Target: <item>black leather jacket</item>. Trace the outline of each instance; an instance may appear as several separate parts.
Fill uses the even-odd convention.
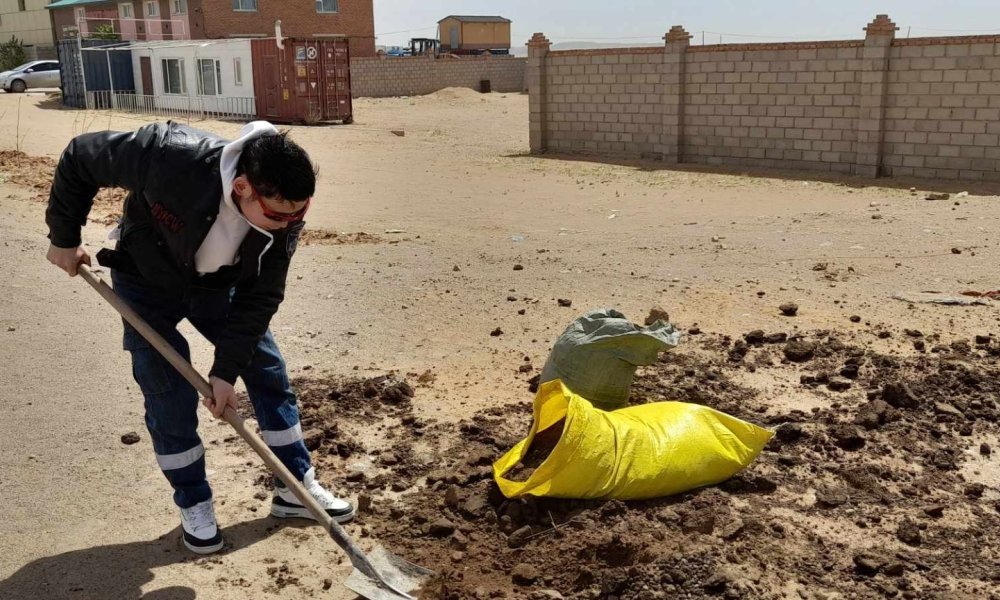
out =
[[[69,248],[80,246],[82,230],[99,187],[120,187],[128,190],[121,226],[121,239],[106,266],[136,273],[165,293],[182,293],[192,287],[226,290],[235,288],[225,334],[216,344],[212,375],[232,383],[249,364],[253,353],[284,297],[286,275],[303,223],[296,223],[286,229],[272,232],[275,241],[267,251],[267,237],[251,227],[240,248],[240,262],[203,277],[197,275],[194,257],[218,215],[223,188],[218,166],[226,140],[174,122],[151,124],[131,133],[105,132],[80,135],[72,140],[59,160],[46,214],[50,240],[56,247]]]

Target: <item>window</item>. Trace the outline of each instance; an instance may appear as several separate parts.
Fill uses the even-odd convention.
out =
[[[25,1],[26,0],[18,0],[18,10],[22,12],[26,10]]]
[[[316,11],[319,13],[334,13],[338,12],[338,0],[316,0]]]
[[[221,89],[222,85],[221,78],[221,68],[220,61],[213,59],[198,59],[198,72],[199,94],[204,95],[221,95]]]
[[[187,14],[187,0],[173,0],[173,14]]]
[[[119,4],[119,12],[120,18],[125,19],[133,19],[133,6],[131,2],[127,3],[123,3]]]
[[[161,64],[163,79],[163,85],[164,93],[169,94],[186,94],[186,87],[184,61],[181,59],[162,59]]]
[[[232,0],[232,9],[235,11],[257,11],[257,0]]]
[[[243,84],[242,71],[241,58],[237,57],[233,59],[234,63],[234,84],[237,86],[242,86]]]
[[[155,17],[159,16],[159,4],[158,0],[154,0],[145,2],[145,17]]]

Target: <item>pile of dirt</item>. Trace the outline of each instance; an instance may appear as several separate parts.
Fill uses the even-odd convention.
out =
[[[995,451],[998,439],[1000,372],[995,363],[999,350],[986,339],[937,347],[933,353],[907,356],[884,355],[846,344],[827,331],[789,340],[750,332],[742,341],[704,335],[686,349],[669,354],[637,376],[632,401],[636,403],[673,399],[702,404],[775,428],[778,435],[746,471],[719,486],[647,502],[505,499],[492,481],[491,463],[527,433],[531,417],[530,402],[483,410],[472,419],[452,424],[416,417],[413,400],[421,391],[391,377],[363,381],[299,380],[305,434],[325,473],[337,473],[359,499],[362,534],[439,573],[421,598],[868,598],[1000,598],[1000,572],[995,568],[1000,540],[1000,522]],[[813,400],[809,410],[776,410],[769,398],[741,380],[759,371],[799,382],[795,392]],[[796,352],[807,346],[809,359]]]
[[[320,228],[315,228],[305,227],[300,238],[300,243],[307,245],[315,244],[320,245],[344,245],[367,244],[376,244],[382,241],[378,236],[365,232],[359,232],[353,233],[332,231]]]
[[[474,100],[479,100],[490,97],[490,94],[482,94],[481,92],[465,87],[447,87],[427,95],[423,96],[428,99],[434,99],[458,102],[466,102]]]
[[[6,181],[31,188],[36,192],[36,197],[47,199],[56,166],[56,161],[47,157],[33,157],[16,150],[0,150],[0,172]]]
[[[48,201],[57,162],[49,157],[30,156],[18,150],[0,150],[0,175],[8,182],[28,187],[34,191],[33,200],[44,202]],[[113,224],[120,218],[122,206],[128,191],[118,188],[101,189],[95,198],[91,218],[107,225]]]

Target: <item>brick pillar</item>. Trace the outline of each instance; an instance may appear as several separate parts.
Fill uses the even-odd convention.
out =
[[[683,160],[681,155],[684,113],[684,89],[686,54],[692,36],[686,32],[682,26],[673,26],[664,38],[665,42],[664,64],[661,73],[662,105],[662,116],[659,147],[658,151],[664,161],[671,163],[679,163]]]
[[[881,169],[883,149],[885,105],[891,45],[898,27],[884,14],[880,14],[865,28],[866,36],[862,54],[862,65],[858,125],[854,174],[866,177],[879,177]]]
[[[527,44],[528,51],[525,78],[529,94],[529,129],[530,151],[534,153],[541,153],[547,151],[546,120],[546,57],[551,46],[550,41],[541,33],[535,33]]]

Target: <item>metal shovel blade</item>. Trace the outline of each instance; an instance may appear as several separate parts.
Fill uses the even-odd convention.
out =
[[[349,589],[364,598],[371,600],[413,600],[416,596],[408,595],[420,590],[434,572],[409,562],[387,551],[381,546],[376,546],[366,557],[386,582],[396,589],[406,594],[397,593],[355,568],[344,584]]]

